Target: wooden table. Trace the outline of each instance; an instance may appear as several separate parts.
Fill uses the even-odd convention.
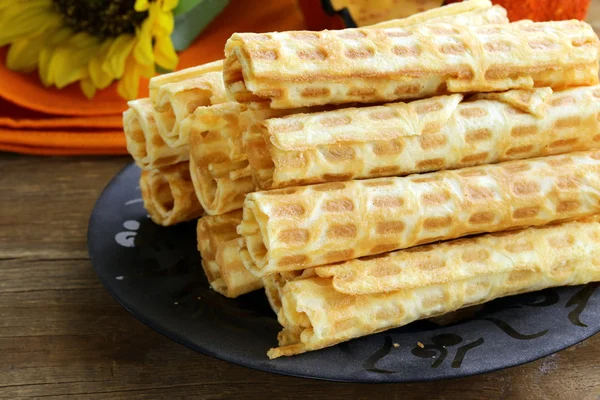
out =
[[[103,287],[91,267],[86,248],[86,232],[89,215],[96,199],[109,179],[129,162],[129,158],[42,158],[0,154],[0,398],[14,399],[27,396],[49,398],[120,399],[169,398],[229,399],[299,398],[358,399],[377,398],[386,399],[435,398],[467,400],[472,399],[600,399],[600,334],[560,353],[526,365],[480,376],[435,383],[382,385],[340,384],[287,377],[255,371],[202,355],[172,341],[144,325],[117,304]]]

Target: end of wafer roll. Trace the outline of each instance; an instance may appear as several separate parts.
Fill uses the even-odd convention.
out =
[[[209,72],[215,72],[222,71],[223,67],[223,60],[218,60],[213,62],[189,68],[184,69],[170,73],[158,75],[151,78],[149,82],[149,88],[150,98],[154,104],[157,102],[156,95],[159,88],[167,84],[172,83],[180,82],[200,77]]]
[[[123,114],[123,128],[126,140],[128,153],[130,153],[139,167],[144,170],[149,170],[157,168],[161,168],[187,160],[189,156],[187,148],[182,148],[174,149],[169,147],[159,135],[155,120],[153,116],[153,110],[150,99],[144,98],[128,102],[129,108]]]
[[[236,162],[245,160],[246,156],[243,150],[241,136],[244,129],[240,122],[240,117],[248,107],[234,102],[220,104],[204,107],[199,107],[181,123],[180,130],[189,138],[190,150],[190,155],[196,165],[201,167],[219,163]]]
[[[154,115],[159,133],[168,145],[175,148],[188,144],[187,131],[179,129],[181,122],[199,107],[227,102],[221,72],[209,72],[201,77],[185,81],[166,84],[160,87],[156,94],[154,104]]]
[[[216,261],[219,271],[220,278],[210,282],[213,289],[227,297],[232,298],[257,290],[263,287],[263,281],[256,277],[246,270],[239,254],[240,244],[240,238],[236,238],[221,244],[218,248],[216,254]]]
[[[215,260],[217,249],[223,243],[232,239],[239,237],[236,231],[237,225],[241,222],[242,216],[242,210],[236,210],[228,213],[216,216],[206,216],[198,220],[197,229],[197,236],[198,250],[201,254],[202,258],[208,260]]]
[[[246,160],[233,164],[212,164],[206,167],[197,167],[192,159],[189,160],[189,168],[195,192],[197,198],[203,206],[206,213],[210,215],[216,215],[223,214],[242,207],[246,195],[256,189]]]
[[[194,190],[189,171],[188,162],[183,162],[178,164],[164,168],[146,171],[142,171],[140,179],[140,186],[144,205],[152,220],[159,225],[168,226],[198,218],[202,215],[203,210],[194,193]]]

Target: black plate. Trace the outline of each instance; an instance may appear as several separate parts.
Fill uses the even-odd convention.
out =
[[[158,227],[148,218],[142,204],[138,187],[139,169],[131,164],[118,174],[104,190],[94,209],[89,223],[88,242],[90,257],[100,279],[112,295],[130,312],[150,327],[195,350],[237,364],[269,372],[312,378],[357,382],[400,382],[432,380],[465,376],[510,367],[543,357],[577,343],[600,331],[600,284],[554,289],[496,300],[487,304],[467,320],[444,326],[428,321],[420,321],[405,327],[358,339],[326,349],[297,356],[269,361],[266,351],[277,344],[276,337],[280,327],[261,290],[234,300],[225,298],[210,289],[202,271],[196,247],[195,221],[170,228]]]

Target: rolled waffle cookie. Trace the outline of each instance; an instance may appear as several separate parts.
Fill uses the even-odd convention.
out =
[[[153,110],[151,102],[149,98],[144,98],[128,102],[129,108],[123,114],[123,127],[126,139],[127,149],[132,156],[139,167],[145,170],[160,168],[179,163],[189,158],[189,151],[185,148],[179,148],[175,149],[168,146],[158,133],[155,120],[152,114]]]
[[[195,192],[197,198],[207,214],[212,215],[216,215],[223,214],[238,209],[242,207],[246,194],[255,190],[255,186],[251,176],[250,169],[247,161],[243,161],[235,163],[231,163],[211,164],[207,166],[196,166],[193,159],[189,160],[189,169]]]
[[[242,244],[240,238],[233,239],[224,243],[217,249],[216,260],[220,273],[220,279],[210,283],[213,289],[227,297],[232,298],[263,288],[263,281],[250,273],[245,267],[239,254],[239,249]]]
[[[240,116],[247,108],[243,105],[233,102],[228,102],[221,104],[198,108],[182,122],[181,129],[189,137],[190,151],[190,156],[197,166],[206,166],[213,164],[242,161],[248,159],[242,146],[242,127],[240,121]]]
[[[239,236],[236,232],[237,225],[241,222],[242,216],[241,209],[226,214],[215,216],[207,216],[200,219],[197,226],[198,249],[202,258],[202,265],[211,287],[219,293],[227,297],[234,298],[246,293],[259,289],[263,286],[261,280],[255,277],[246,270],[239,256]]]
[[[200,78],[211,72],[222,72],[223,66],[223,60],[219,60],[213,62],[189,68],[184,69],[170,73],[158,75],[150,79],[149,84],[149,96],[153,103],[154,104],[158,104],[158,90],[163,86],[168,84],[181,82]]]
[[[294,280],[271,293],[276,296],[280,294],[278,319],[285,329],[279,334],[279,347],[268,351],[269,358],[293,355],[330,346],[354,338],[405,325],[416,320],[449,313],[460,308],[482,303],[501,297],[558,286],[583,284],[600,280],[600,221],[596,218],[542,227],[487,235],[394,252],[383,256],[332,267],[317,268],[317,277]]]
[[[203,210],[195,195],[193,185],[191,180],[188,162],[182,162],[174,165],[159,169],[147,170],[141,172],[140,185],[144,206],[153,221],[159,225],[168,226],[198,218],[202,215]]]
[[[600,151],[589,151],[556,156],[402,177],[331,183],[251,193],[244,202],[244,217],[237,231],[245,238],[245,246],[241,254],[246,267],[257,276],[327,264],[477,233],[492,232],[521,227],[547,224],[553,221],[578,218],[600,212]]]
[[[503,25],[465,26],[454,24],[422,24],[405,28],[383,29],[352,29],[316,32],[300,31],[262,34],[236,33],[228,41],[225,48],[224,81],[229,97],[241,103],[253,102],[266,103],[273,108],[291,108],[324,104],[364,103],[423,98],[438,94],[473,92],[487,92],[547,86],[557,89],[598,83],[599,40],[590,25],[580,21],[561,21],[540,23],[524,22]]]
[[[197,166],[207,166],[211,164],[227,163],[233,163],[247,160],[247,155],[242,140],[243,132],[251,126],[268,118],[272,118],[299,112],[308,112],[310,109],[290,110],[276,110],[265,108],[249,109],[244,105],[234,102],[230,102],[211,106],[197,108],[194,113],[187,117],[181,125],[181,129],[189,137],[190,147],[190,155]]]
[[[239,238],[236,229],[242,219],[242,210],[236,210],[225,214],[216,216],[206,216],[198,220],[197,229],[197,246],[203,260],[215,260],[218,247],[222,244],[232,239]],[[208,280],[213,280],[212,275],[207,272]]]
[[[165,84],[158,89],[154,106],[154,115],[159,133],[168,145],[176,148],[188,145],[187,131],[179,129],[181,122],[199,107],[223,103],[227,101],[221,72],[208,72],[200,77],[179,82]]]
[[[591,149],[600,147],[600,85],[565,90],[553,93],[550,88],[511,91],[477,95],[472,101],[463,101],[463,95],[440,96],[408,103],[393,103],[381,106],[344,109],[320,113],[291,115],[283,118],[274,118],[255,125],[243,135],[254,181],[261,190],[334,181],[402,175],[536,157]]]

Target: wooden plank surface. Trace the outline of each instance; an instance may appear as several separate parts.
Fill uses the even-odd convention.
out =
[[[105,184],[128,162],[128,158],[42,158],[0,154],[0,336],[0,398],[12,399],[29,396],[38,398],[75,399],[112,398],[117,399],[170,398],[228,399],[298,398],[363,399],[380,397],[386,399],[435,398],[469,400],[474,399],[576,399],[597,400],[600,396],[600,335],[562,352],[530,364],[480,376],[441,382],[389,385],[336,384],[275,375],[247,369],[205,356],[188,349],[151,330],[120,307],[100,284],[88,261],[85,238],[88,218],[95,201]]]

